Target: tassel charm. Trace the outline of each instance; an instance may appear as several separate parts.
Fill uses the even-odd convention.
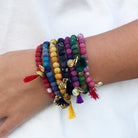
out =
[[[31,81],[37,78],[39,76],[37,75],[30,75],[32,76],[28,76],[23,79],[24,82],[26,83]]]
[[[77,97],[76,103],[80,103],[79,104],[84,102],[80,94],[77,96]]]
[[[96,90],[95,87],[91,87],[93,88],[89,88],[89,93],[92,99],[93,98],[96,99],[94,100],[99,99],[99,97],[97,93],[96,94]]]
[[[76,117],[72,104],[70,103],[69,107],[68,108],[68,119],[72,119]]]
[[[39,76],[43,77],[44,75],[44,67],[41,65],[39,65],[39,67],[41,71],[36,71],[36,74],[38,75],[32,75],[28,76],[23,79],[24,83],[30,82],[31,81],[35,79]]]

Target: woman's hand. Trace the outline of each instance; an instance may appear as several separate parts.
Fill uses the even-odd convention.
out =
[[[30,75],[35,74],[36,70],[35,59],[35,50],[31,49],[32,50],[26,50],[10,52],[0,55],[0,76],[1,74],[0,81],[0,119],[5,118],[6,116],[6,120],[1,124],[0,129],[0,138],[2,138],[8,134],[14,129],[26,120],[30,118],[31,116],[35,114],[41,110],[45,107],[49,105],[52,101],[48,95],[42,83],[40,78],[39,77],[31,82],[27,83],[24,83],[23,80],[24,77]]]

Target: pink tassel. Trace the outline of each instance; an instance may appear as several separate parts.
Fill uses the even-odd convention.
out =
[[[77,96],[76,104],[77,103],[83,103],[84,102],[80,94]]]
[[[89,88],[89,92],[92,99],[93,98],[96,99],[94,100],[99,99],[99,97],[97,93],[96,94],[96,90],[95,87],[91,87],[93,88]]]
[[[37,75],[33,75],[25,77],[23,81],[26,83],[31,81],[37,78]]]

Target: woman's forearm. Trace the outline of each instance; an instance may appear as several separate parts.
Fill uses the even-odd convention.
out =
[[[138,20],[134,21],[118,28],[102,34],[86,38],[86,45],[89,61],[90,74],[95,82],[101,81],[105,84],[129,79],[138,78]]]

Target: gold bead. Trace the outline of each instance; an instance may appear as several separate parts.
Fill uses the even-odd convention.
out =
[[[62,80],[56,80],[57,85],[59,85],[61,81]]]
[[[62,107],[60,108],[65,109],[67,106],[65,104],[60,106]]]
[[[75,87],[72,92],[74,96],[78,96],[79,94],[79,90]]]
[[[56,52],[52,52],[50,55],[50,57],[57,57],[57,53]]]
[[[58,60],[58,58],[56,57],[52,57],[51,59],[52,63],[59,61]]]
[[[56,52],[57,50],[57,48],[55,47],[54,47],[50,48],[50,50],[51,54],[52,52]]]
[[[66,89],[60,89],[61,94],[64,94],[66,91]]]
[[[83,72],[79,72],[78,75],[80,77],[84,76],[84,73]]]
[[[52,39],[50,42],[50,44],[53,43],[57,44],[55,43],[57,43],[56,39]]]
[[[98,82],[98,83],[93,86],[95,87],[99,87],[103,85],[103,82]]]
[[[54,62],[53,65],[54,68],[58,68],[59,67],[59,63],[58,62]]]
[[[44,73],[40,71],[35,72],[38,73],[36,74],[43,77],[44,75]]]
[[[44,72],[44,67],[41,65],[39,65],[40,70],[43,72]]]
[[[58,80],[62,79],[62,74],[58,73],[59,74],[55,74],[55,78]]]
[[[71,96],[66,93],[64,95],[64,99],[66,100],[70,100],[71,98]]]
[[[71,59],[67,61],[68,68],[69,67],[73,67],[74,65],[74,61]]]
[[[56,73],[61,73],[61,69],[59,68],[55,68],[54,71],[54,73],[58,74]]]

